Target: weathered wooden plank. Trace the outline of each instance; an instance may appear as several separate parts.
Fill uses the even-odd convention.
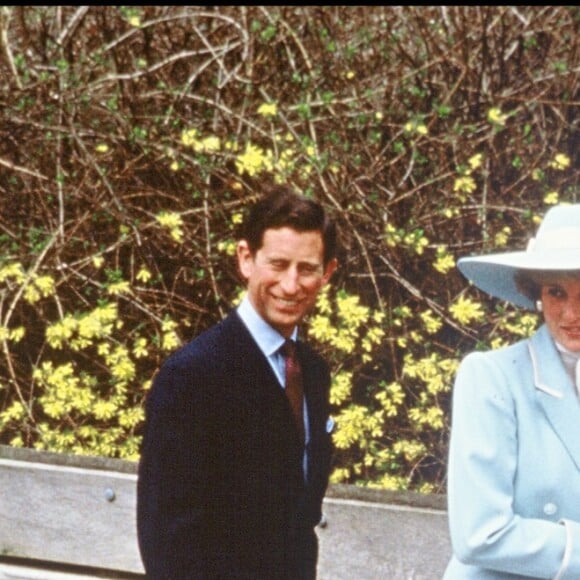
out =
[[[135,517],[136,497],[136,463],[112,459],[69,456],[0,446],[0,579],[52,579],[83,580],[87,578],[120,578],[143,573],[137,546]],[[357,488],[352,486],[330,486],[324,506],[328,526],[318,529],[320,543],[319,580],[374,580],[378,578],[428,580],[441,577],[451,551],[445,508],[445,497]],[[43,569],[42,562],[52,563]]]
[[[451,552],[446,512],[430,508],[342,499],[334,497],[325,499],[324,512],[328,521],[327,526],[318,529],[319,545],[318,580],[436,580],[442,577]]]
[[[135,521],[136,475],[7,459],[0,459],[0,555],[57,562],[132,572],[143,572],[136,541]]]
[[[143,579],[144,575],[131,575],[127,573],[114,572],[108,573],[108,572],[83,569],[79,571],[74,569],[58,568],[50,569],[46,563],[37,563],[34,567],[26,564],[26,561],[19,564],[13,563],[6,563],[0,559],[0,580],[109,580],[124,580]]]

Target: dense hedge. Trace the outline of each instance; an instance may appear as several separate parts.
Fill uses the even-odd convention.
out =
[[[453,266],[457,256],[524,246],[546,208],[556,202],[578,202],[579,11],[574,7],[199,7],[28,6],[1,8],[0,27],[0,442],[57,451],[137,458],[144,399],[153,373],[168,353],[223,317],[242,291],[232,255],[237,227],[263,184],[283,181],[322,201],[341,227],[341,266],[304,330],[332,364],[337,453],[334,481],[436,492],[444,483],[449,396],[457,361],[470,349],[495,347],[530,333],[538,318],[493,301],[468,286]]]

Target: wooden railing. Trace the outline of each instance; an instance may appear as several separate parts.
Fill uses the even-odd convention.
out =
[[[143,570],[137,546],[135,520],[136,463],[117,460],[63,455],[0,446],[0,578],[143,578]],[[320,542],[319,579],[380,579],[399,580],[440,578],[450,553],[444,497],[368,490],[349,486],[330,486],[324,506],[325,519],[318,532]]]

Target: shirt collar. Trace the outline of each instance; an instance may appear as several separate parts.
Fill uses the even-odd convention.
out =
[[[238,314],[263,353],[268,357],[277,352],[285,341],[284,337],[264,320],[257,312],[251,302],[247,294],[246,294],[237,309]],[[294,341],[297,337],[297,328],[295,328],[291,336]]]
[[[555,341],[556,347],[562,359],[563,363],[579,394],[580,394],[580,353],[568,350],[559,343]]]

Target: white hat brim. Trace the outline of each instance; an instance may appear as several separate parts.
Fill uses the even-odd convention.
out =
[[[513,252],[461,258],[456,265],[464,276],[470,280],[480,289],[491,295],[528,309],[534,309],[535,305],[531,300],[519,292],[514,279],[516,273],[523,270],[548,271],[557,271],[580,270],[580,253],[576,250],[542,251]]]
[[[535,238],[530,239],[526,251],[519,251],[461,258],[457,264],[460,271],[480,289],[498,298],[529,309],[536,307],[530,299],[520,293],[516,285],[514,277],[518,271],[532,270],[545,272],[556,271],[580,271],[580,204],[555,206],[547,212]]]

